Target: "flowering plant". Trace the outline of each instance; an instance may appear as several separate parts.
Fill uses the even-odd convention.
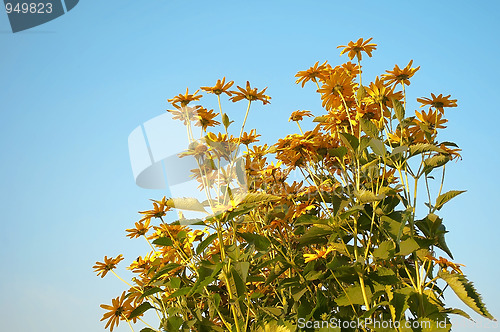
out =
[[[406,89],[419,67],[395,67],[368,84],[362,84],[362,54],[371,56],[376,47],[369,38],[340,46],[351,61],[334,67],[326,62],[297,73],[297,83],[316,85],[324,111],[315,118],[311,111],[301,110],[292,113],[289,120],[297,123],[298,133],[287,135],[271,146],[256,144],[259,136],[255,129],[245,132],[245,125],[252,103],[268,104],[271,98],[249,84],[230,91],[233,83],[220,80],[212,87],[201,87],[203,91],[217,96],[219,111],[209,110],[200,105],[190,106],[202,98],[197,92],[181,94],[169,100],[175,109],[168,112],[187,126],[190,145],[180,156],[195,158],[198,167],[192,171],[207,199],[203,202],[193,198],[165,198],[153,201],[153,209],[140,212],[142,218],[127,232],[130,238],[144,238],[152,251],[134,260],[128,268],[136,275],[126,291],[109,305],[101,305],[107,311],[103,317],[111,331],[122,320],[136,323],[149,310],[156,311],[159,319],[158,328],[148,325],[140,331],[294,331],[299,321],[351,321],[370,318],[374,321],[411,322],[428,322],[431,330],[441,328],[451,330],[450,313],[470,318],[463,310],[445,307],[444,288],[450,287],[462,301],[481,316],[493,319],[473,285],[462,272],[462,265],[438,256],[439,250],[453,259],[445,240],[446,229],[438,213],[449,200],[464,192],[455,190],[443,192],[445,169],[449,162],[461,158],[456,143],[438,140],[438,132],[446,127],[445,109],[458,106],[455,100],[441,94],[416,100],[425,108],[411,116],[407,110]],[[224,94],[233,102],[247,101],[247,109],[238,136],[230,135],[233,123],[221,107],[221,98]],[[167,224],[165,217],[172,209],[204,212],[206,217],[188,220],[179,213],[179,220]],[[123,259],[121,255],[97,264],[93,267],[103,277]],[[301,124],[307,117],[316,124],[313,130],[303,132]],[[195,139],[192,125],[201,127],[201,139]],[[366,331],[378,331],[376,326],[368,324],[359,328]],[[427,197],[423,207],[418,195],[423,189]],[[432,182],[435,177],[441,178],[434,193]],[[417,215],[417,204],[425,213]],[[241,149],[244,153],[241,158],[236,157]]]

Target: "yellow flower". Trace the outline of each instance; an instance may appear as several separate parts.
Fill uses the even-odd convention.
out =
[[[160,218],[164,216],[165,216],[167,211],[171,210],[171,207],[167,206],[167,202],[166,197],[163,197],[161,201],[159,201],[153,200],[153,210],[141,211],[139,211],[139,213],[144,215],[144,216],[140,221],[153,218]]]
[[[411,68],[411,66],[413,62],[413,60],[411,60],[407,66],[405,68],[401,69],[400,69],[397,64],[392,71],[385,71],[389,74],[386,74],[382,75],[384,80],[389,84],[395,84],[402,83],[400,84],[410,85],[409,77],[410,79],[415,73],[417,71],[420,69],[420,66],[416,68]]]
[[[298,110],[294,112],[290,115],[289,121],[302,121],[304,116],[311,117],[313,116],[310,111],[304,110],[302,111]]]
[[[421,98],[417,98],[417,101],[421,103],[421,107],[428,105],[432,106],[439,110],[441,113],[444,112],[444,107],[457,107],[457,100],[449,99],[452,95],[444,96],[441,93],[440,95],[436,97],[432,92],[431,94],[431,98],[427,98],[425,97]]]
[[[129,229],[125,230],[131,234],[127,234],[127,237],[133,238],[137,238],[143,235],[147,234],[150,228],[150,219],[145,219],[144,222],[136,222],[135,224],[135,228]]]
[[[262,90],[263,91],[258,92],[257,88],[251,88],[250,85],[249,81],[247,81],[246,86],[246,88],[244,89],[238,86],[237,87],[239,91],[231,91],[231,93],[235,95],[229,99],[234,102],[235,102],[239,101],[243,99],[246,99],[250,101],[261,101],[264,105],[270,103],[269,100],[272,98],[264,94],[265,90],[266,92],[267,87]]]
[[[234,80],[227,83],[225,83],[225,77],[223,77],[222,81],[218,79],[214,87],[202,87],[200,88],[208,93],[212,93],[217,95],[221,95],[223,93],[227,94],[229,96],[233,95],[230,91],[226,91],[234,84]]]
[[[94,270],[94,272],[97,272],[98,277],[100,274],[102,279],[109,271],[110,271],[115,268],[118,263],[124,259],[121,254],[114,258],[107,258],[107,256],[104,257],[104,263],[100,262],[96,262],[96,265],[93,266]]]
[[[439,259],[434,258],[434,257],[429,254],[425,257],[425,258],[438,264],[439,264],[442,269],[442,270],[447,272],[447,268],[449,267],[452,269],[451,273],[457,273],[464,274],[461,270],[460,266],[465,267],[465,265],[457,263],[454,263],[440,256]]]
[[[352,77],[347,74],[343,69],[342,71],[338,71],[332,72],[318,91],[321,95],[322,102],[322,106],[329,110],[337,109],[342,106],[344,101],[348,102],[347,98],[353,94],[353,86]]]
[[[369,86],[365,89],[369,96],[368,98],[371,102],[376,105],[380,105],[381,104],[384,109],[387,107],[393,107],[392,102],[393,99],[401,100],[404,97],[400,91],[394,93],[394,86],[390,87],[382,80],[376,77],[375,82],[371,82]]]
[[[373,57],[372,56],[371,52],[376,49],[377,44],[367,44],[374,38],[370,38],[363,42],[363,38],[359,38],[356,42],[350,41],[347,46],[343,45],[336,47],[339,48],[343,47],[344,49],[341,51],[341,55],[347,52],[348,52],[348,56],[351,60],[355,57],[357,57],[358,61],[361,61],[362,57],[361,52],[365,52],[369,57]]]
[[[432,111],[431,108],[427,114],[425,111],[420,112],[416,111],[416,114],[419,120],[416,120],[417,123],[421,123],[427,125],[430,130],[433,131],[436,129],[442,129],[447,127],[443,125],[443,124],[449,121],[445,119],[441,119],[443,114],[436,112],[438,111]]]
[[[262,136],[256,134],[256,129],[253,129],[249,132],[251,133],[244,132],[241,137],[240,142],[245,145],[248,145],[260,141],[256,138]]]
[[[135,273],[144,273],[148,271],[151,266],[151,258],[147,256],[143,259],[140,255],[136,260],[137,261],[132,262],[130,266],[126,269],[132,270]]]
[[[203,96],[201,95],[195,95],[197,94],[199,90],[195,91],[195,93],[193,94],[189,94],[188,89],[187,87],[185,95],[181,94],[180,94],[168,100],[174,107],[178,107],[177,103],[181,103],[181,107],[187,106],[190,102],[199,100]]]
[[[201,241],[203,237],[205,234],[210,235],[210,233],[206,229],[202,230],[196,230],[189,232],[188,232],[187,236],[189,244],[190,243],[192,243],[196,241]]]
[[[101,321],[108,319],[107,324],[106,322],[105,329],[110,327],[110,331],[113,331],[113,327],[118,326],[120,320],[126,320],[130,314],[134,309],[131,304],[132,300],[131,298],[125,298],[125,290],[122,295],[112,300],[112,305],[101,304],[100,307],[109,311],[105,313],[101,319]]]
[[[213,109],[211,110],[207,110],[206,108],[200,107],[197,109],[197,113],[196,115],[197,121],[195,122],[195,126],[201,126],[204,132],[209,127],[213,127],[220,124],[221,123],[213,119],[218,115],[218,114],[213,111]]]
[[[303,255],[305,259],[305,263],[325,257],[329,252],[333,251],[333,249],[332,247],[328,247],[328,248],[323,247],[320,249],[312,249],[317,253],[311,254],[303,254]]]
[[[319,62],[319,61],[315,63],[313,67],[311,67],[307,70],[303,71],[300,71],[294,76],[298,78],[295,83],[298,84],[302,82],[301,86],[304,87],[305,83],[311,80],[314,82],[317,82],[317,77],[321,80],[328,76],[328,67],[326,66],[327,62],[326,60],[322,65],[318,66]]]
[[[168,112],[172,114],[172,119],[175,120],[179,120],[183,121],[184,125],[186,125],[191,121],[193,121],[197,119],[198,110],[202,107],[198,106],[196,107],[192,107],[173,105],[177,109],[173,110],[167,110]]]

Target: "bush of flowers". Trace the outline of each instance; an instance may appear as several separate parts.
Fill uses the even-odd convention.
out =
[[[413,330],[451,330],[450,314],[471,317],[463,310],[446,307],[443,291],[448,287],[472,310],[489,319],[493,319],[473,285],[462,272],[463,265],[455,262],[445,240],[446,228],[439,214],[445,204],[464,191],[454,190],[443,192],[445,169],[451,161],[461,159],[456,143],[440,140],[438,134],[446,125],[445,110],[457,107],[457,100],[442,94],[416,99],[422,109],[408,113],[406,94],[413,76],[419,69],[410,61],[404,69],[397,66],[368,83],[362,81],[362,56],[371,56],[376,47],[369,38],[338,47],[351,60],[335,67],[326,62],[297,73],[297,84],[315,86],[324,107],[314,117],[311,111],[299,110],[292,113],[289,120],[297,123],[297,132],[281,138],[273,145],[259,145],[256,129],[246,130],[245,125],[252,103],[269,104],[271,98],[248,83],[234,90],[232,81],[218,80],[215,86],[200,89],[217,99],[219,108],[215,110],[202,107],[200,92],[180,94],[170,99],[172,116],[186,126],[190,145],[179,157],[194,157],[198,166],[192,172],[207,200],[181,197],[154,200],[152,210],[140,211],[140,219],[127,231],[130,238],[142,238],[151,250],[132,262],[128,268],[135,276],[121,295],[101,307],[106,310],[103,319],[110,331],[123,320],[133,329],[137,321],[147,325],[140,331],[296,331],[300,322],[392,321],[394,330],[403,331],[409,322],[429,323]],[[224,98],[247,105],[244,120],[237,129],[222,107]],[[95,271],[103,278],[124,258],[120,256],[95,263]],[[167,223],[166,214],[186,210],[204,213],[202,218],[186,219],[181,212],[177,221]],[[342,330],[380,331],[384,328],[368,323]],[[146,322],[143,315],[148,311],[156,311],[158,322]],[[300,124],[306,120],[312,121],[315,129],[304,132]],[[313,330],[322,327],[309,324],[301,330]],[[201,138],[195,138],[195,127],[200,127]]]

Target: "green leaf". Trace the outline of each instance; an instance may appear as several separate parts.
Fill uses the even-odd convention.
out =
[[[360,305],[364,305],[364,300],[362,291],[361,287],[358,282],[345,289],[345,293],[344,293],[335,299],[335,302],[340,306]],[[365,285],[365,291],[367,296],[367,300],[370,301],[373,295],[372,291],[368,285]],[[383,290],[385,286],[379,285],[374,285],[374,291]]]
[[[438,228],[439,233],[438,236],[438,242],[437,246],[444,251],[453,259],[453,255],[452,255],[451,251],[447,245],[445,239],[445,233],[447,233],[445,226],[441,224]]]
[[[441,312],[446,313],[459,315],[472,321],[473,321],[469,314],[468,314],[462,310],[457,308],[448,308],[446,309]]]
[[[403,106],[399,100],[395,99],[392,100],[394,106],[394,110],[397,118],[399,122],[402,122],[405,116],[405,111]]]
[[[150,328],[146,328],[148,327],[141,329],[140,332],[157,332],[157,331]]]
[[[451,159],[449,155],[445,155],[439,154],[441,155],[436,155],[431,157],[424,160],[424,172],[427,174],[435,168],[440,167],[446,164]]]
[[[385,148],[384,143],[380,140],[376,138],[372,138],[369,144],[372,149],[374,153],[380,156],[384,156],[386,151]]]
[[[200,243],[198,245],[196,248],[196,254],[198,255],[204,251],[217,237],[217,233],[214,233],[209,236],[204,240]]]
[[[363,131],[373,138],[377,138],[379,133],[378,129],[374,123],[370,120],[362,118],[360,120],[361,127]]]
[[[278,317],[281,314],[282,310],[278,308],[274,307],[262,307],[260,309],[269,315]]]
[[[179,331],[179,330],[182,325],[184,321],[181,317],[175,316],[170,316],[167,320],[167,330],[170,331]]]
[[[173,277],[169,280],[171,288],[176,289],[180,288],[181,283],[181,279],[177,277]]]
[[[261,235],[253,233],[236,233],[240,236],[248,242],[246,243],[253,244],[257,250],[262,251],[264,252],[269,250],[271,245],[271,242],[265,237]]]
[[[444,204],[460,194],[466,192],[464,191],[452,190],[438,196],[436,200],[435,208],[439,211]]]
[[[226,113],[223,113],[222,116],[222,120],[223,124],[226,129],[228,128],[231,122],[230,122],[229,118]]]
[[[241,261],[243,262],[236,262],[234,265],[235,270],[236,270],[241,277],[242,280],[246,285],[250,263],[245,261]]]
[[[167,237],[161,237],[159,238],[154,240],[152,243],[156,245],[163,246],[173,246],[173,243],[171,239]]]
[[[359,145],[359,143],[358,139],[354,136],[350,134],[346,133],[340,133],[340,137],[343,142],[347,147],[353,151],[356,151]]]
[[[164,291],[161,288],[157,287],[151,287],[153,288],[146,289],[141,296],[141,298],[143,298],[152,295],[156,293]]]
[[[264,193],[249,193],[244,195],[244,197],[241,204],[259,203],[259,204],[280,200],[281,198],[280,196]]]
[[[238,298],[246,294],[246,287],[245,283],[240,275],[236,270],[234,267],[232,268],[231,269],[231,275],[236,288]]]
[[[144,302],[136,308],[131,312],[128,318],[129,320],[132,319],[141,315],[148,310],[152,308],[155,308],[148,302]]]
[[[395,156],[396,155],[404,152],[408,150],[408,147],[404,145],[396,147],[392,151],[391,156]]]
[[[177,208],[175,209],[194,211],[203,212],[208,214],[208,213],[205,209],[202,203],[201,203],[195,198],[172,198],[168,200],[167,199],[166,205],[172,208]]]
[[[409,148],[410,152],[410,157],[414,156],[421,153],[428,152],[438,152],[442,153],[445,151],[432,144],[426,143],[418,143],[413,145],[412,144]]]
[[[382,216],[381,219],[381,226],[388,234],[393,240],[398,241],[401,236],[402,230],[403,230],[402,223],[395,220],[387,216]]]
[[[405,288],[396,289],[390,294],[389,298],[397,321],[404,319],[405,315],[404,315],[406,311],[409,307],[408,301],[410,296],[416,292],[410,287],[403,287]]]
[[[167,274],[171,271],[181,266],[182,265],[180,265],[176,263],[169,263],[163,268],[155,274],[151,280],[151,282],[166,274]]]
[[[381,199],[385,198],[380,195],[376,195],[371,191],[363,189],[359,189],[361,190],[357,191],[354,193],[355,195],[358,199],[361,204],[378,201],[383,200]]]
[[[299,301],[302,296],[308,291],[306,287],[302,287],[304,288],[296,288],[292,289],[292,296],[293,298],[296,302]]]
[[[177,220],[171,223],[170,225],[182,225],[186,226],[197,225],[204,226],[206,225],[203,220],[198,218],[193,218],[195,219],[183,219]]]
[[[339,146],[341,147],[327,149],[329,150],[328,151],[329,155],[333,157],[337,157],[338,159],[342,160],[345,155],[347,154],[348,150],[346,147],[342,146]]]
[[[439,277],[446,281],[448,285],[452,288],[456,295],[467,305],[476,312],[481,315],[491,320],[495,320],[493,316],[489,313],[484,304],[480,295],[474,287],[472,282],[469,281],[464,275],[457,273],[450,273],[440,270],[438,273],[438,277]]]
[[[392,241],[383,241],[373,252],[373,256],[380,259],[386,260],[392,257],[395,249],[393,244]]]
[[[333,232],[332,228],[327,225],[320,224],[316,224],[308,229],[307,229],[305,233],[299,238],[299,244],[303,245],[307,244],[327,242],[327,236],[330,236]]]
[[[356,98],[358,102],[361,102],[362,99],[366,97],[366,91],[364,87],[365,86],[360,85],[356,93]]]
[[[399,255],[406,256],[420,248],[419,244],[413,239],[412,238],[408,238],[400,243],[399,246],[399,251],[397,254]]]
[[[190,293],[192,289],[191,287],[183,287],[185,288],[181,288],[172,293],[171,295],[166,298],[169,299],[170,299],[186,295]]]

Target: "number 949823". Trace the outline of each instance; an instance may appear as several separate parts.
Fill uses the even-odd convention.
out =
[[[41,2],[39,3],[17,3],[13,5],[12,3],[6,3],[5,6],[7,14],[13,13],[26,14],[28,13],[33,14],[48,14],[52,13],[53,8],[52,7],[52,3],[45,3]]]

